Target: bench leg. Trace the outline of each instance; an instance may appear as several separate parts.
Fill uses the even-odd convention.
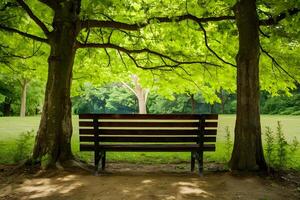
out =
[[[101,159],[101,152],[95,151],[94,156],[95,171],[95,175],[98,175],[99,167],[99,163]]]
[[[106,161],[106,151],[103,151],[102,156],[102,164],[101,162],[102,166],[102,171],[106,170],[105,169]]]
[[[196,155],[197,155],[197,159],[199,171],[199,175],[202,176],[203,176],[203,152],[197,152]]]
[[[191,152],[191,172],[193,172],[195,167],[195,152]]]

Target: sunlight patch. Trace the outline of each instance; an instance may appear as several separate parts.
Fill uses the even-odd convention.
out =
[[[143,180],[142,183],[144,184],[148,184],[154,182],[151,180]]]

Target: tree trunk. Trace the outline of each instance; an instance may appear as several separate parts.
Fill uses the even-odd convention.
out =
[[[147,114],[146,106],[146,102],[145,97],[142,93],[141,96],[140,94],[138,98],[139,110],[139,114]]]
[[[26,103],[27,91],[28,81],[25,79],[24,79],[20,81],[21,85],[21,104],[20,113],[20,117],[25,117],[26,113]]]
[[[194,94],[190,94],[191,105],[192,111],[191,109],[192,113],[193,114],[194,114],[196,110],[196,102],[194,96]]]
[[[137,98],[138,102],[139,114],[147,114],[147,110],[146,108],[149,91],[149,89],[145,89],[140,85],[138,76],[133,74],[134,75],[131,75],[132,80],[134,85],[134,88],[131,87],[127,84],[123,82],[123,85],[128,88],[128,89],[134,93]]]
[[[232,170],[243,170],[247,171],[262,170],[266,170],[266,163],[264,158],[261,137],[260,113],[259,108],[259,101],[260,97],[259,88],[259,30],[258,17],[256,11],[256,0],[239,0],[235,6],[235,13],[239,35],[239,51],[236,58],[237,64],[237,115],[235,129],[235,138],[232,156],[230,162],[230,166]]]
[[[77,23],[78,19],[80,5],[80,1],[64,1],[59,4],[55,11],[53,23],[54,30],[49,37],[51,50],[48,60],[48,77],[42,114],[39,128],[33,152],[33,160],[41,162],[43,168],[53,167],[57,162],[61,163],[73,159],[71,148],[72,125],[71,116],[71,108],[70,91],[71,87],[72,71],[76,49],[76,37],[78,33]]]
[[[221,113],[224,114],[225,113],[225,109],[226,97],[224,93],[224,91],[222,88],[220,92],[221,106]]]
[[[209,111],[210,113],[214,113],[214,104],[209,104]]]
[[[5,97],[5,99],[3,103],[3,116],[10,116],[11,114],[11,109],[12,99],[8,98],[10,97]]]
[[[138,100],[139,110],[139,114],[147,114],[146,105],[147,98],[149,90],[142,88],[142,87],[139,82],[139,79],[137,75],[133,75],[131,76],[134,84],[135,88],[134,87],[135,94]]]

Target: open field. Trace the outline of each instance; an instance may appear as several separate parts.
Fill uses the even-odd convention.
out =
[[[32,130],[36,131],[38,127],[40,118],[38,115],[33,117],[27,117],[23,118],[17,117],[0,117],[0,143],[1,147],[0,152],[0,163],[13,163],[13,156],[16,146],[16,139],[18,139],[21,133]],[[152,163],[184,162],[189,160],[190,156],[188,153],[108,153],[108,161],[124,161],[129,162]],[[261,115],[262,123],[263,132],[266,126],[271,127],[275,132],[277,124],[277,121],[280,121],[283,127],[283,131],[289,143],[296,136],[300,141],[300,116],[265,115]],[[217,152],[206,153],[205,158],[206,160],[220,162],[224,162],[226,159],[224,144],[225,136],[225,127],[228,126],[231,132],[232,138],[235,120],[235,115],[220,115],[217,140]],[[93,159],[93,155],[89,153],[83,153],[79,152],[78,139],[78,116],[73,116],[73,130],[72,147],[75,154],[85,160],[89,160]],[[296,154],[296,159],[290,162],[288,166],[295,168],[300,169],[300,152],[299,148]]]

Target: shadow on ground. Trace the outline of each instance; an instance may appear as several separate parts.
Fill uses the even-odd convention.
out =
[[[264,200],[268,199],[277,200],[287,199],[291,200],[299,198],[300,193],[296,191],[296,188],[285,186],[274,181],[256,176],[234,176],[227,172],[207,172],[203,177],[199,177],[196,173],[191,173],[183,166],[178,169],[178,165],[156,165],[152,166],[148,165],[118,164],[109,164],[106,173],[97,176],[81,171],[59,171],[30,175],[21,175],[17,177],[8,177],[0,179],[0,199],[7,200],[19,199],[23,200],[28,199],[57,200],[61,199],[84,200],[118,200],[122,199],[127,200],[133,199],[152,200],[177,200],[212,199],[233,200],[237,199],[256,200]]]

